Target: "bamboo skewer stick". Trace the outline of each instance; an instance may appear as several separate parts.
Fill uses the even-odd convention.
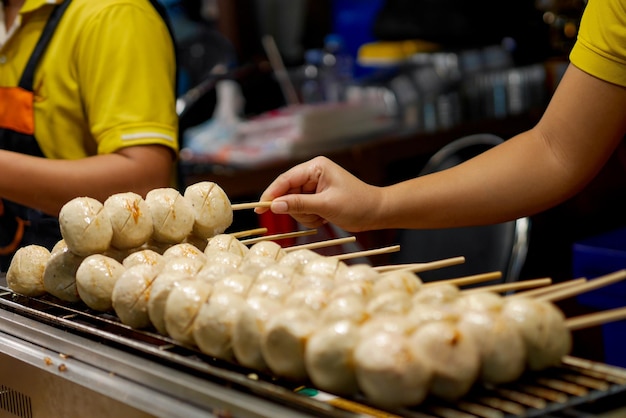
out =
[[[577,278],[579,279],[574,279],[544,287],[524,291],[509,295],[506,297],[535,297],[547,294],[552,292],[557,291],[573,286],[579,285],[588,281],[586,278]]]
[[[610,322],[626,319],[626,307],[620,307],[622,308],[617,308],[578,316],[566,319],[565,323],[567,328],[572,331],[604,324]]]
[[[236,238],[241,238],[250,236],[263,234],[267,232],[268,230],[269,229],[262,227],[264,228],[258,228],[247,230],[235,232],[231,233],[232,236]]]
[[[570,286],[558,291],[548,293],[537,297],[538,300],[552,301],[552,302],[578,295],[579,294],[606,286],[626,279],[626,268],[618,271],[599,277],[576,286]]]
[[[444,267],[461,264],[465,262],[465,257],[461,256],[429,262],[404,264],[390,265],[374,267],[374,269],[380,272],[385,272],[399,270],[407,270],[411,271],[415,273],[432,270]]]
[[[462,291],[464,294],[489,291],[498,293],[512,290],[516,290],[550,285],[552,283],[552,279],[548,278],[543,278],[539,279],[528,280],[485,286],[478,288],[467,289]]]
[[[446,284],[450,284],[460,286],[475,284],[497,279],[501,278],[503,274],[499,271],[491,272],[478,274],[469,276],[465,276],[457,278],[440,280],[424,283],[424,286],[431,286],[445,283]]]
[[[377,249],[367,250],[348,253],[330,256],[338,259],[343,260],[355,258],[364,257],[375,255],[384,254],[392,252],[396,252],[400,250],[400,245],[393,245],[395,246],[390,246]]]
[[[350,237],[345,237],[316,242],[292,246],[284,248],[287,252],[303,249],[313,249],[326,247],[336,245],[341,245],[346,243],[355,242],[357,237],[352,236]]]
[[[269,235],[243,240],[241,242],[245,245],[250,245],[262,241],[273,240],[277,240],[298,237],[304,236],[313,235],[317,233],[317,229],[310,229],[312,230],[299,231]]]
[[[245,203],[231,204],[231,208],[233,211],[238,210],[249,209],[253,209],[259,207],[270,207],[272,202],[270,201],[262,201],[260,202],[253,202]]]

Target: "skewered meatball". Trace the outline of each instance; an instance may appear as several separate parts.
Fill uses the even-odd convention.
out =
[[[351,321],[347,320],[328,323],[316,329],[308,339],[305,350],[305,364],[308,375],[317,388],[337,394],[347,396],[356,394],[358,390],[358,385],[354,366],[353,355],[358,333],[358,325]]]
[[[240,311],[232,330],[232,338],[233,352],[238,362],[243,365],[258,370],[267,370],[268,368],[261,350],[262,338],[265,332],[266,325],[270,318],[271,318],[283,308],[278,301],[264,297],[253,296],[249,296]]]
[[[420,404],[428,394],[432,377],[432,369],[428,362],[419,351],[412,351],[407,338],[403,333],[389,332],[381,330],[361,337],[354,350],[355,373],[359,387],[372,402],[383,407],[396,407]]]
[[[37,245],[28,245],[18,249],[12,259],[6,274],[6,279],[8,287],[15,292],[28,296],[36,297],[44,295],[46,292],[43,281],[45,268],[48,261],[51,257],[51,253],[47,248]]]
[[[565,325],[565,318],[563,314],[556,306],[549,302],[523,297],[512,297],[507,299],[501,314],[521,333],[527,352],[527,365],[530,370],[540,370],[560,364],[562,357],[571,352],[572,340],[571,334]]]
[[[448,400],[455,400],[466,394],[471,389],[477,378],[481,367],[479,350],[474,340],[470,338],[452,321],[441,320],[427,323],[417,328],[409,338],[409,344],[412,351],[419,352],[433,369],[433,378],[429,391],[435,396]]]
[[[193,328],[193,333],[194,339],[200,350],[204,353],[221,359],[230,360],[234,359],[233,344],[232,338],[233,334],[233,330],[244,305],[246,304],[245,298],[240,295],[229,291],[225,292],[214,291],[206,303],[202,304],[194,321]]]
[[[71,200],[63,205],[60,211],[59,216],[60,231],[66,244],[70,251],[79,256],[85,257],[92,254],[102,253],[110,247],[113,235],[113,229],[109,218],[104,210],[103,204],[97,200],[89,197],[79,197]]]
[[[170,188],[160,188],[151,190],[147,195],[145,199],[152,217],[153,227],[152,239],[158,243],[173,244],[181,243],[191,232],[194,225],[194,209],[191,203],[182,196],[176,189]]]
[[[193,234],[198,237],[207,239],[224,232],[231,224],[233,220],[233,213],[230,201],[223,189],[213,182],[204,181],[188,186],[184,192],[184,196],[192,205],[194,212]]]
[[[65,245],[65,240],[62,245],[60,243],[46,264],[43,276],[43,281],[44,289],[52,295],[62,300],[69,302],[78,302],[80,299],[76,286],[76,272],[85,257],[76,255]]]
[[[152,215],[148,206],[144,199],[138,194],[131,192],[113,194],[106,199],[103,205],[105,214],[107,215],[111,223],[113,233],[111,241],[111,245],[119,249],[129,249],[139,247],[149,240],[153,231]]]
[[[317,319],[313,310],[301,307],[292,307],[281,310],[267,322],[261,343],[262,355],[271,371],[279,376],[297,380],[306,379],[307,374],[304,357],[305,348],[308,339],[318,327]]]
[[[195,339],[194,330],[194,323],[201,309],[211,296],[213,289],[212,285],[208,283],[194,279],[186,279],[178,282],[176,286],[173,286],[166,300],[164,316],[166,333],[177,341],[185,345],[194,346],[198,344]]]
[[[104,255],[99,254],[95,254],[84,258],[76,272],[76,284],[78,293],[81,300],[89,307],[95,310],[104,312],[112,310],[112,295],[115,284],[125,269],[123,265],[114,259]]]
[[[123,272],[115,283],[112,294],[112,305],[118,317],[122,323],[136,329],[145,328],[150,325],[150,320],[148,312],[148,304],[151,284],[158,274],[158,270],[154,266],[148,265],[136,265],[127,269]]]

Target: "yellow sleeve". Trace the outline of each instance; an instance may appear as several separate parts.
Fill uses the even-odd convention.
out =
[[[596,77],[609,82],[626,87],[626,0],[589,0],[583,14],[577,41],[570,54],[570,61],[580,69]]]
[[[77,56],[79,60],[77,75],[90,129],[97,143],[98,154],[110,153],[124,147],[148,144],[160,144],[178,151],[177,125],[178,120],[175,110],[175,85],[176,69],[174,47],[167,28],[161,18],[148,2],[141,3],[111,3],[95,14],[87,24],[78,44]]]

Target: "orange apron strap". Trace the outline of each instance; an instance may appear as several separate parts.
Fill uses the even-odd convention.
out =
[[[33,92],[24,89],[19,87],[0,87],[0,128],[9,129],[27,135],[34,135],[34,111],[33,107],[34,97]]]
[[[16,251],[19,247],[24,235],[25,230],[25,226],[29,223],[18,217],[16,217],[17,224],[17,228],[14,235],[12,242],[5,246],[0,248],[0,256],[9,255]]]

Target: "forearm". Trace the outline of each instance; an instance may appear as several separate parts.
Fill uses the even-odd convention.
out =
[[[496,223],[536,213],[546,209],[564,200],[578,191],[584,183],[585,176],[574,177],[555,159],[548,156],[545,144],[541,140],[531,137],[530,132],[514,138],[476,158],[451,169],[403,182],[383,189],[379,218],[386,228],[441,228]],[[531,147],[527,146],[530,141],[537,142]]]
[[[598,173],[626,132],[626,118],[622,115],[626,104],[626,89],[596,79],[570,66],[539,123],[532,129],[508,140],[472,160],[448,170],[412,180],[383,189],[375,227],[436,228],[495,223],[533,214],[552,207],[578,192]]]
[[[76,160],[54,160],[13,153],[6,151],[0,151],[0,164],[3,174],[0,178],[0,196],[24,205],[35,208],[56,216],[64,203],[77,196],[89,196],[103,201],[113,193],[129,191],[133,191],[143,196],[153,188],[169,186],[171,178],[172,157],[171,152],[160,146],[147,146],[145,147],[132,147],[117,153],[102,155]]]

